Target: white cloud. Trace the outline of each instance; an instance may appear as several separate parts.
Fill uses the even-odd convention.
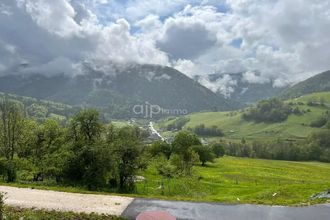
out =
[[[102,59],[114,61],[123,63],[127,62],[148,63],[164,65],[168,65],[168,59],[164,52],[157,50],[154,46],[153,41],[146,39],[141,39],[137,37],[131,35],[129,31],[130,27],[129,23],[124,19],[119,19],[114,23],[106,27],[103,27],[97,30],[100,36],[97,49],[95,53],[90,56],[94,59]]]
[[[188,76],[192,78],[197,75],[199,75],[201,74],[203,70],[202,70],[201,66],[197,65],[193,62],[191,60],[179,59],[172,64],[174,68],[180,71]]]
[[[165,16],[170,15],[177,11],[178,10],[182,9],[186,5],[190,3],[196,2],[196,0],[175,0],[177,1],[169,0],[161,0],[163,1],[155,0],[146,0],[142,1],[138,0],[134,0],[129,2],[126,6],[125,15],[131,20],[137,20],[142,18],[150,14],[156,14],[160,16]]]
[[[160,20],[158,15],[151,14],[149,15],[148,15],[144,18],[136,22],[135,25],[136,26],[140,28],[142,32],[146,33],[155,31],[155,29],[157,29],[161,28],[162,24],[162,22]]]
[[[27,0],[20,0],[17,5],[12,0],[5,0],[6,6],[14,9],[15,16],[0,15],[0,44],[5,45],[4,49],[0,49],[0,55],[6,62],[6,69],[11,69],[23,62],[28,62],[31,67],[30,69],[36,71],[38,67],[40,72],[51,74],[62,71],[55,69],[56,64],[62,64],[62,70],[70,73],[77,70],[70,67],[80,62],[100,60],[104,63],[109,62],[118,62],[125,63],[129,62],[158,64],[163,65],[168,65],[168,58],[166,54],[155,47],[155,42],[151,39],[147,38],[143,39],[144,35],[139,36],[135,36],[130,33],[130,25],[124,18],[108,24],[102,24],[94,13],[87,8],[87,4],[83,4],[83,1],[78,4],[74,4],[67,0],[52,1],[42,0],[33,1]],[[46,66],[50,68],[48,73]],[[79,15],[79,19],[75,16]],[[72,65],[68,65],[70,61]]]
[[[206,76],[202,76],[199,80],[200,83],[206,87],[211,89],[214,92],[218,92],[222,94],[226,97],[229,98],[232,92],[234,92],[235,89],[233,88],[237,85],[237,81],[232,79],[231,75],[225,74],[222,77],[218,78],[215,82],[211,82]]]
[[[195,1],[149,0],[143,1],[131,0],[127,1],[107,0],[2,0],[0,4],[0,54],[2,66],[0,72],[8,71],[13,66],[26,62],[46,72],[47,68],[53,69],[52,73],[60,71],[55,68],[56,64],[62,64],[64,71],[77,71],[73,66],[85,60],[105,65],[110,62],[128,63],[132,62],[170,65],[190,76],[202,75],[201,82],[213,90],[219,90],[229,94],[234,83],[225,73],[243,73],[246,80],[250,82],[265,82],[272,79],[275,87],[298,81],[314,74],[330,68],[330,27],[330,2],[322,0],[225,0],[211,0]],[[207,82],[206,74],[221,73],[226,75],[214,83]]]
[[[75,14],[75,10],[70,3],[70,0],[55,0],[57,1],[49,0],[20,0],[20,7],[23,7],[36,23],[50,32],[58,35],[64,37],[70,36],[79,32],[80,26],[75,22],[74,18]]]
[[[243,80],[245,80],[247,82],[257,84],[261,84],[269,82],[269,79],[261,76],[255,72],[253,71],[248,71],[244,73],[243,74]]]

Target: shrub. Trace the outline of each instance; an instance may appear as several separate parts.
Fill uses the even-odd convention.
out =
[[[190,120],[189,118],[185,117],[181,117],[175,120],[171,123],[167,125],[166,129],[167,131],[176,130],[182,130],[182,129]]]
[[[225,152],[225,149],[223,145],[219,143],[213,143],[211,147],[213,152],[217,158],[224,156]]]
[[[192,149],[199,155],[199,159],[202,165],[203,166],[204,166],[206,162],[213,162],[214,158],[215,158],[215,154],[213,153],[211,148],[207,146],[197,145],[198,146],[193,146]]]
[[[172,149],[171,145],[165,142],[161,141],[156,141],[150,146],[149,151],[151,155],[151,156],[155,157],[156,156],[164,155],[167,159],[169,159],[172,153]]]
[[[173,166],[169,160],[163,156],[161,156],[156,159],[156,168],[159,174],[166,178],[172,178],[174,176],[175,170],[175,166]]]
[[[196,134],[202,136],[220,136],[220,137],[224,136],[224,135],[221,129],[220,129],[216,126],[209,127],[205,127],[205,125],[203,124],[199,124],[201,125],[198,125],[192,129],[190,127],[189,131],[190,130]]]
[[[322,127],[327,123],[327,119],[324,117],[322,116],[318,118],[310,123],[311,128],[312,127],[316,127],[318,128]]]
[[[192,175],[193,170],[193,166],[199,162],[199,155],[194,151],[190,148],[183,154],[172,154],[171,158],[170,159],[170,164],[174,166],[177,173],[177,174],[185,176],[189,176]]]

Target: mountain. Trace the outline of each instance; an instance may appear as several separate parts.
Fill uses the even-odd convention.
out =
[[[291,98],[298,97],[303,95],[312,93],[317,92],[330,91],[330,71],[326,71],[326,72],[321,73],[306,80],[298,83],[291,87],[285,90],[281,95],[281,97],[286,98]]]
[[[286,88],[280,87],[274,87],[272,81],[254,83],[246,81],[242,73],[230,73],[222,74],[217,73],[208,75],[208,79],[211,83],[215,83],[222,80],[225,77],[229,78],[231,82],[230,85],[230,91],[226,90],[224,91],[220,91],[217,93],[225,93],[230,100],[234,100],[239,103],[243,105],[254,103],[261,100],[276,96],[282,92]],[[198,76],[197,79],[198,81]]]
[[[142,65],[134,64],[122,66],[114,65],[104,70],[97,70],[86,64],[83,69],[83,74],[72,76],[61,74],[50,76],[46,76],[46,74],[10,74],[0,77],[0,91],[42,99],[50,100],[76,106],[97,107],[109,116],[118,118],[140,116],[133,113],[132,109],[135,104],[143,105],[147,102],[153,105],[159,105],[161,108],[169,110],[164,114],[176,113],[178,109],[185,112],[193,112],[205,110],[228,110],[237,106],[222,96],[216,94],[173,68],[154,65]]]
[[[27,116],[33,118],[38,121],[42,121],[48,118],[52,118],[56,119],[61,122],[64,122],[70,117],[80,110],[80,108],[79,107],[75,107],[61,103],[51,101],[43,100],[37,100],[39,99],[29,97],[16,95],[12,94],[8,94],[0,92],[0,100],[6,99],[20,103],[24,106],[25,114],[26,112]]]

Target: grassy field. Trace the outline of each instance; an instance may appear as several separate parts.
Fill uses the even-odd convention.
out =
[[[188,178],[178,177],[170,180],[164,179],[158,175],[154,166],[150,166],[146,172],[141,173],[147,180],[138,184],[137,195],[145,197],[153,197],[178,200],[207,201],[229,203],[243,203],[266,204],[289,205],[301,205],[310,203],[322,202],[309,200],[311,195],[326,190],[330,188],[330,164],[315,162],[295,162],[228,157],[226,156],[205,167],[200,166],[196,167],[195,176]]]
[[[39,219],[48,220],[64,220],[62,219],[69,220],[124,220],[124,218],[113,216],[105,215],[89,214],[77,213],[69,212],[49,211],[43,210],[29,209],[25,209],[10,207],[5,207],[4,210],[3,215],[3,219],[14,220],[20,219],[33,220],[41,220]]]
[[[184,129],[190,127],[194,127],[198,125],[203,124],[208,127],[215,125],[222,129],[225,135],[222,139],[233,140],[240,140],[244,138],[248,140],[283,139],[287,139],[294,140],[306,138],[311,133],[320,130],[320,128],[314,128],[309,126],[311,122],[318,118],[324,112],[330,109],[330,92],[325,92],[323,93],[317,93],[286,101],[288,103],[293,103],[292,108],[298,107],[301,110],[311,110],[302,115],[290,115],[287,121],[280,123],[258,123],[245,121],[241,118],[242,114],[242,111],[228,112],[210,112],[194,113],[187,116],[190,120],[185,126]],[[325,102],[326,106],[308,106],[307,102],[314,99],[318,101],[322,98]],[[170,120],[165,120],[158,123],[158,127],[163,127],[170,123],[175,119]],[[174,133],[168,132],[164,132],[164,136],[170,136]],[[304,103],[304,105],[298,105],[299,102]],[[212,139],[219,139],[217,138],[209,138]]]
[[[130,125],[127,121],[119,120],[115,120],[117,121],[112,121],[111,124],[118,128],[122,128],[127,126],[131,126]]]
[[[213,202],[232,203],[269,204],[276,205],[304,205],[323,202],[330,202],[325,200],[310,200],[311,195],[330,189],[330,164],[317,162],[297,162],[240,158],[231,157],[225,156],[224,158],[216,159],[214,163],[210,163],[205,166],[196,166],[193,177],[176,177],[170,180],[162,178],[158,173],[152,161],[148,169],[138,174],[146,178],[145,180],[137,183],[136,191],[130,194],[115,194],[123,196],[153,198],[172,200],[203,201]],[[76,193],[101,194],[113,194],[107,188],[99,191],[89,191],[84,188],[59,186],[49,182],[39,183],[3,183],[2,181],[1,185],[21,187],[30,187],[38,189],[61,191]]]

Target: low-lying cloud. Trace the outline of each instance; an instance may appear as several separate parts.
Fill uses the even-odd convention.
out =
[[[273,86],[282,86],[293,83],[330,68],[330,2],[318,0],[276,0],[255,0],[169,1],[148,0],[142,1],[132,0],[128,1],[110,0],[2,0],[0,4],[0,74],[24,73],[40,73],[48,75],[63,73],[70,75],[79,73],[79,65],[84,62],[93,63],[97,66],[111,62],[120,64],[135,63],[145,63],[171,66],[176,68],[192,78],[198,78],[202,84],[215,91],[219,91],[225,94],[231,93],[235,86],[233,80],[228,79],[229,73],[242,73],[245,81],[251,83],[260,83],[273,82]],[[213,73],[223,74],[218,80],[210,82],[206,76]],[[28,64],[26,68],[17,68],[21,63]]]

